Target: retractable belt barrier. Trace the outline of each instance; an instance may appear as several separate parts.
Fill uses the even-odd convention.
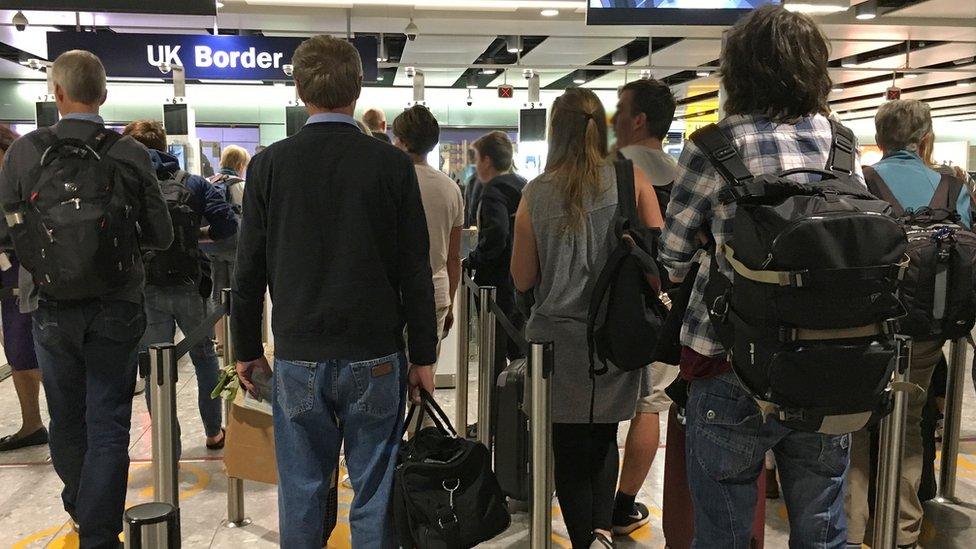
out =
[[[939,476],[937,499],[940,503],[951,503],[958,502],[955,493],[959,450],[963,395],[966,378],[967,355],[968,347],[973,346],[972,337],[958,339],[952,342],[948,367],[944,417],[944,428]],[[976,355],[973,362],[976,363]]]
[[[528,342],[496,302],[496,287],[478,286],[464,269],[461,276],[458,324],[459,336],[457,377],[456,381],[457,425],[467,426],[467,404],[468,400],[470,307],[472,294],[476,294],[480,306],[478,312],[479,371],[478,418],[478,439],[493,455],[491,416],[494,380],[496,324],[502,327],[503,333],[517,345],[527,356],[530,401],[528,409],[531,445],[530,460],[530,547],[544,549],[552,547],[551,534],[552,513],[551,508],[552,485],[551,428],[551,381],[554,363],[554,348],[552,342]]]
[[[178,464],[175,453],[177,444],[176,435],[176,384],[178,380],[178,363],[193,347],[210,338],[214,325],[223,317],[226,330],[229,326],[229,290],[225,289],[221,306],[205,317],[197,327],[185,336],[179,344],[161,343],[150,345],[148,352],[149,374],[147,378],[147,389],[150,393],[152,456],[151,466],[155,501],[171,505],[176,511],[175,525],[162,523],[155,525],[159,531],[140,541],[150,547],[180,547],[180,532],[178,476]],[[229,345],[225,345],[224,354],[226,359],[231,353]],[[145,355],[140,355],[140,361],[145,360]],[[228,489],[228,498],[232,492]]]

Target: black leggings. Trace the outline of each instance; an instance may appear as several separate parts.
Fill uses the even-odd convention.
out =
[[[554,478],[562,514],[574,549],[588,548],[592,541],[592,532],[597,529],[611,531],[614,499],[619,463],[617,440],[618,424],[581,424],[553,423]]]

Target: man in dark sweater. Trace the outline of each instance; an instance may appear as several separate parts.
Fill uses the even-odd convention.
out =
[[[279,484],[280,545],[298,549],[320,548],[330,476],[337,463],[342,442],[355,495],[349,512],[354,547],[391,548],[396,546],[390,501],[396,456],[402,434],[406,384],[415,398],[420,388],[432,392],[437,333],[426,221],[415,171],[406,153],[360,132],[352,115],[362,85],[362,65],[357,50],[344,40],[319,35],[304,42],[293,55],[294,81],[311,117],[300,133],[272,145],[254,157],[247,172],[243,220],[233,291],[232,329],[240,379],[247,390],[257,392],[255,381],[270,370],[262,349],[261,324],[265,286],[270,287],[273,303],[273,329],[275,337],[274,422]],[[404,355],[404,326],[410,333],[408,355]]]

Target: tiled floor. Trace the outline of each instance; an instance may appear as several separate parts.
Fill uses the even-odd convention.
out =
[[[189,549],[211,547],[271,547],[277,545],[275,486],[245,482],[246,510],[253,523],[245,528],[228,529],[221,522],[226,516],[226,479],[219,453],[205,450],[202,428],[195,406],[196,387],[192,367],[184,363],[179,376],[179,416],[183,426],[184,460],[181,465],[181,503],[183,546]],[[50,464],[47,449],[43,447],[0,454],[0,547],[27,548],[43,547],[62,548],[77,547],[77,537],[70,531],[58,496],[61,485]],[[963,454],[960,458],[958,494],[965,503],[946,506],[928,504],[922,540],[924,548],[976,548],[976,411],[973,391],[967,379],[963,426]],[[152,500],[151,477],[148,462],[150,454],[149,418],[141,395],[134,403],[128,505]],[[639,497],[652,509],[654,521],[628,539],[619,540],[618,547],[665,547],[660,527],[663,454],[662,448]],[[778,500],[770,502],[767,511],[766,548],[786,548],[788,535],[784,506]],[[0,381],[0,433],[6,434],[19,428],[19,414],[12,382]],[[517,514],[511,529],[485,547],[527,547],[527,514]],[[349,531],[346,522],[351,493],[343,489],[340,493],[340,522],[328,547],[349,547]],[[554,514],[554,546],[569,546],[557,508]],[[438,392],[438,399],[453,414],[454,391]],[[626,433],[626,425],[620,432],[621,445]],[[474,410],[474,388],[472,384],[471,410]]]

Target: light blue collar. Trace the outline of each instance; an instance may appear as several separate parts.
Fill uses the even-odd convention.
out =
[[[331,122],[346,123],[352,125],[358,128],[359,127],[356,119],[349,115],[338,113],[318,113],[310,116],[305,125],[317,123]]]
[[[104,119],[97,113],[91,113],[78,112],[74,113],[68,113],[61,118],[65,120],[70,119],[83,120],[100,124],[104,125]]]

